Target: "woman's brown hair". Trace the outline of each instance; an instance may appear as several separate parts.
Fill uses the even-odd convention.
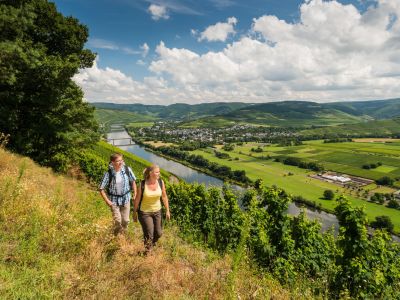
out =
[[[151,172],[158,168],[159,170],[159,166],[154,164],[153,164],[148,167],[144,169],[143,173],[144,175],[144,179],[147,180],[149,179],[150,175]]]

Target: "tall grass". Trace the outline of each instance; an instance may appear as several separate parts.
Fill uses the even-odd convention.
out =
[[[138,224],[131,224],[127,237],[114,237],[111,233],[111,215],[96,191],[84,182],[54,174],[51,170],[37,166],[30,160],[10,153],[0,148],[0,299],[181,299],[223,299],[234,298],[249,299],[253,298],[266,299],[270,298],[285,299],[296,297],[280,286],[276,280],[260,275],[246,261],[243,248],[235,257],[228,255],[222,257],[210,251],[190,245],[178,238],[177,229],[167,224],[165,232],[153,254],[145,257],[140,254],[143,249],[141,231]]]

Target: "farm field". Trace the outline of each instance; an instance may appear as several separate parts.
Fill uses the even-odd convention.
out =
[[[322,143],[324,141],[305,141],[301,146],[279,147],[272,145],[266,145],[254,143],[249,143],[242,146],[236,146],[233,153],[241,153],[255,157],[261,157],[270,156],[271,158],[284,157],[297,157],[308,162],[316,162],[322,164],[326,169],[351,175],[368,178],[374,180],[378,179],[384,176],[388,176],[394,179],[400,178],[400,143],[368,142]],[[374,169],[363,169],[362,166],[366,164],[377,164],[378,162],[382,165]],[[264,150],[260,153],[252,152],[250,149],[260,147]]]
[[[228,166],[235,170],[245,170],[248,177],[253,180],[260,178],[268,185],[275,185],[284,189],[292,195],[298,195],[322,205],[324,209],[332,211],[336,205],[335,201],[324,200],[322,196],[325,189],[332,189],[336,195],[343,194],[355,205],[364,206],[370,220],[374,220],[375,216],[388,215],[394,223],[396,232],[400,233],[400,214],[398,210],[391,209],[384,206],[369,202],[359,198],[357,191],[348,189],[336,184],[323,181],[309,177],[316,172],[314,172],[293,166],[285,165],[279,162],[275,162],[273,158],[280,157],[294,156],[309,161],[316,161],[331,170],[372,179],[390,175],[394,178],[400,175],[400,146],[394,146],[390,144],[371,145],[371,152],[367,152],[368,145],[364,143],[333,143],[325,144],[321,141],[312,141],[300,146],[282,147],[252,143],[236,146],[234,150],[226,153],[230,155],[231,159],[220,159],[215,156],[212,149],[191,151],[192,153],[201,155],[211,161]],[[371,192],[390,192],[394,189],[383,187],[378,187],[373,183],[363,188]],[[362,169],[362,164],[378,162],[382,162],[382,166],[374,170],[368,170]],[[264,150],[260,153],[253,153],[250,149],[260,147]],[[220,151],[224,152],[220,146],[216,146]],[[398,147],[397,153],[394,148]],[[362,151],[356,149],[363,149]]]

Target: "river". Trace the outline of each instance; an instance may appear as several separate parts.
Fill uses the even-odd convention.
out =
[[[210,176],[186,166],[173,160],[169,160],[163,157],[157,155],[136,144],[127,146],[121,146],[127,142],[126,139],[131,138],[125,130],[117,131],[115,129],[107,135],[107,140],[116,139],[113,141],[108,141],[111,143],[125,151],[132,153],[150,162],[157,164],[162,168],[176,175],[187,182],[205,184],[205,186],[216,186],[220,187],[223,185],[223,181],[217,178]],[[336,233],[338,229],[338,222],[335,215],[320,211],[305,208],[296,203],[290,203],[288,210],[288,213],[292,215],[298,215],[302,209],[305,210],[307,216],[311,219],[317,219],[321,222],[323,231],[324,231],[334,226]],[[236,185],[231,187],[239,191],[244,189]],[[125,140],[117,140],[119,139],[123,139]]]

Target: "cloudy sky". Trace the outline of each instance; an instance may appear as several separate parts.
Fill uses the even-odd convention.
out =
[[[188,103],[236,101],[255,103],[288,100],[306,100],[323,102],[396,98],[400,97],[400,0],[340,0],[336,1],[314,0],[90,0],[55,0],[57,7],[64,15],[72,15],[88,26],[90,35],[87,47],[98,54],[96,62],[92,68],[83,70],[73,79],[84,89],[86,99],[90,102],[140,103],[153,104]]]

